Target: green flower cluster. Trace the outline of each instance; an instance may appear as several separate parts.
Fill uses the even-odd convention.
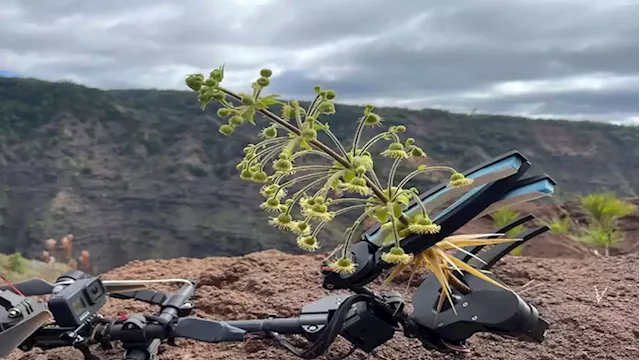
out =
[[[357,270],[347,254],[350,242],[364,220],[370,218],[379,221],[395,243],[394,247],[381,258],[385,261],[396,264],[405,264],[413,260],[413,255],[405,253],[400,244],[401,239],[411,234],[434,234],[441,228],[430,220],[415,188],[406,188],[409,181],[419,174],[431,171],[444,171],[452,173],[449,186],[454,187],[469,186],[473,181],[449,167],[422,165],[396,183],[395,174],[401,162],[427,156],[412,137],[402,140],[400,136],[407,131],[405,126],[389,126],[385,131],[383,117],[374,112],[374,105],[367,105],[358,121],[351,145],[347,147],[337,139],[324,119],[336,113],[336,107],[333,101],[337,95],[334,90],[314,87],[315,97],[308,107],[303,108],[297,100],[282,102],[277,94],[261,96],[271,82],[273,72],[269,69],[262,69],[258,77],[251,85],[252,93],[235,93],[221,86],[224,76],[224,65],[210,72],[206,79],[201,73],[186,76],[186,85],[197,93],[202,109],[215,100],[220,106],[216,114],[227,121],[218,130],[227,137],[246,123],[256,125],[255,115],[259,114],[268,124],[258,132],[259,142],[244,147],[244,156],[237,166],[241,179],[264,184],[259,191],[265,199],[260,208],[275,215],[268,222],[276,228],[296,234],[298,246],[310,252],[319,248],[318,235],[320,230],[338,216],[353,211],[359,211],[361,216],[347,229],[342,253],[331,266],[335,272],[349,273]],[[389,144],[377,155],[393,159],[393,164],[387,175],[386,187],[382,183],[374,168],[373,146],[383,141]],[[421,208],[420,215],[409,217],[403,213],[413,199]],[[376,130],[383,129],[365,141],[361,139],[366,129]],[[307,165],[300,160],[304,157],[313,157],[319,160],[318,165]],[[278,115],[271,109],[276,106],[281,109]]]

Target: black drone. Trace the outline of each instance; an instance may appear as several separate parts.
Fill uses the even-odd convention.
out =
[[[269,338],[300,358],[313,359],[324,354],[339,335],[354,345],[351,352],[357,349],[370,353],[400,332],[421,342],[424,347],[444,353],[467,353],[466,340],[476,333],[486,332],[527,341],[540,343],[544,340],[548,326],[536,309],[514,293],[465,273],[455,274],[471,291],[464,293],[453,290],[453,304],[436,311],[441,288],[435,276],[427,275],[412,296],[413,312],[406,312],[402,295],[394,292],[378,293],[366,287],[390,267],[379,258],[388,249],[381,239],[378,227],[369,231],[348,250],[357,270],[352,274],[339,274],[324,270],[323,288],[330,290],[349,290],[346,294],[329,295],[303,307],[298,317],[255,320],[218,321],[190,317],[195,286],[192,282],[182,279],[126,281],[101,280],[76,270],[63,274],[54,285],[40,279],[33,279],[0,288],[0,357],[4,357],[17,348],[24,351],[36,348],[47,349],[72,346],[80,350],[86,359],[99,359],[89,351],[94,343],[110,349],[116,341],[125,349],[124,359],[146,360],[154,358],[161,343],[179,338],[186,338],[204,342],[241,342],[251,338]],[[555,182],[547,176],[522,177],[532,164],[518,152],[511,152],[465,172],[465,176],[474,179],[473,189],[450,188],[443,184],[421,195],[424,206],[433,209],[456,197],[460,198],[438,213],[433,220],[442,227],[439,233],[431,235],[413,235],[403,240],[402,246],[407,252],[418,253],[432,246],[470,221],[507,205],[549,196],[553,193]],[[526,230],[517,236],[522,241],[469,248],[455,254],[459,259],[485,271],[492,279],[501,282],[489,271],[496,262],[522,243],[548,230],[546,226]],[[137,300],[160,306],[161,311],[157,315],[139,314],[110,318],[98,314],[108,297]],[[147,288],[157,282],[183,282],[179,292],[170,294]],[[533,215],[527,215],[495,232],[501,234],[534,219]],[[309,341],[306,347],[298,347],[289,342],[284,335],[300,334]],[[38,295],[51,295],[46,303],[30,297]],[[418,204],[412,204],[406,212],[414,211]]]

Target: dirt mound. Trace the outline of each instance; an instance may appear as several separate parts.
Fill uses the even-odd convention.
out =
[[[471,339],[472,359],[638,359],[638,255],[634,254],[615,257],[585,260],[508,257],[496,266],[495,272],[515,289],[527,284],[520,292],[525,299],[535,305],[552,325],[544,344],[533,344],[503,339],[496,336],[480,334]],[[318,269],[323,256],[295,256],[271,250],[240,257],[138,261],[104,274],[104,278],[113,279],[175,278],[179,277],[199,280],[196,299],[196,316],[221,320],[247,318],[259,318],[271,315],[284,317],[296,315],[301,306],[324,295],[319,286],[321,279]],[[177,348],[166,345],[161,348],[160,359],[295,359],[285,351],[265,342],[253,342],[246,344],[207,344],[179,339]],[[381,347],[373,359],[441,359],[449,357],[425,350],[418,343],[399,336]],[[56,360],[82,359],[80,352],[69,349],[59,349],[45,352],[37,350],[25,354],[18,351],[9,359],[37,360],[48,359]],[[105,315],[116,315],[155,310],[141,303],[111,299],[103,310]],[[122,350],[102,351],[95,349],[101,359],[122,359]],[[607,289],[603,299],[597,304],[594,287],[601,292]],[[356,352],[348,359],[366,359],[365,354]],[[406,284],[396,284],[392,287],[403,292]],[[336,351],[347,349],[339,341],[335,346]]]

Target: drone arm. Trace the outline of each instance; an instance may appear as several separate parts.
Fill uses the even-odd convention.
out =
[[[292,318],[273,318],[258,320],[242,320],[226,321],[225,323],[231,326],[242,329],[249,333],[268,332],[274,332],[282,334],[299,334],[303,333],[303,328],[309,328],[316,329],[320,326],[325,325],[328,321],[328,314],[317,314],[309,316]]]
[[[30,296],[43,295],[50,294],[55,286],[45,280],[39,278],[35,278],[15,283],[13,283],[13,287],[19,291],[25,296]],[[7,290],[12,290],[13,292],[12,286],[8,285],[0,285],[0,291]]]

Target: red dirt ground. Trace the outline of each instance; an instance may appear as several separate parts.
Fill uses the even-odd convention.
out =
[[[568,258],[508,257],[496,265],[495,272],[527,300],[536,306],[551,326],[544,344],[534,344],[508,340],[492,335],[477,334],[469,341],[473,351],[468,358],[481,360],[568,359],[638,359],[638,254],[631,254],[605,258],[582,259]],[[321,279],[318,269],[323,256],[308,256],[290,255],[272,250],[231,258],[222,258],[155,260],[133,262],[103,275],[107,279],[184,278],[200,280],[195,301],[197,316],[219,320],[263,317],[267,315],[295,316],[301,306],[324,295],[319,286]],[[285,351],[267,342],[254,342],[246,344],[208,344],[179,339],[177,347],[162,345],[160,359],[296,359]],[[452,357],[425,350],[417,342],[398,335],[382,347],[369,359],[451,359]],[[17,350],[9,359],[36,360],[66,360],[83,358],[78,351],[70,349],[45,351],[35,350],[25,354]],[[103,312],[105,316],[153,310],[141,304],[110,299]],[[121,350],[104,351],[96,350],[101,359],[122,359]],[[594,286],[601,292],[607,289],[603,299],[597,304]],[[348,359],[366,359],[366,354],[357,351]],[[338,350],[345,350],[346,344],[339,342],[334,346]],[[406,284],[393,284],[393,288],[403,291]],[[525,289],[518,291],[520,287],[533,280]]]

